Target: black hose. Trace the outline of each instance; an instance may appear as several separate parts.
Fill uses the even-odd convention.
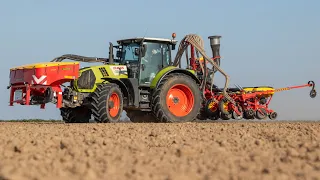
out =
[[[75,60],[73,61],[89,62],[102,62],[104,63],[109,61],[107,60],[109,59],[105,58],[89,57],[77,55],[71,54],[67,54],[57,57],[50,61],[51,62],[60,62],[66,59]]]

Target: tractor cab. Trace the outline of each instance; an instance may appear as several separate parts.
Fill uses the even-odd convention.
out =
[[[162,69],[172,64],[171,50],[174,50],[177,42],[174,38],[176,36],[172,35],[173,39],[153,38],[142,37],[140,38],[134,38],[118,40],[117,43],[119,44],[117,53],[116,54],[117,58],[117,62],[121,65],[126,65],[128,70],[128,78],[135,78],[139,79],[139,86],[150,86],[151,82],[157,73]]]

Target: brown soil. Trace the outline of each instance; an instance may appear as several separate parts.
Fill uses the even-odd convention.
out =
[[[94,179],[160,179],[167,180],[174,179],[191,180],[200,179],[283,179],[320,179],[320,122],[241,122],[188,123],[182,124],[136,124],[130,123],[108,124],[98,124],[94,123],[86,124],[40,123],[20,123],[4,122],[0,123],[0,179]]]

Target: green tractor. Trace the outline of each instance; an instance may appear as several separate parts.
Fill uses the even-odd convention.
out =
[[[201,106],[201,100],[202,94],[200,88],[200,82],[192,70],[183,69],[173,65],[171,50],[174,50],[177,42],[172,35],[174,39],[150,38],[145,37],[117,40],[118,45],[110,44],[108,59],[100,58],[92,58],[73,55],[66,55],[55,59],[52,61],[61,61],[64,59],[70,59],[88,62],[96,62],[100,61],[104,63],[103,65],[91,66],[80,69],[79,78],[71,82],[70,86],[64,87],[63,98],[63,107],[60,109],[63,120],[68,123],[72,123],[89,122],[92,114],[95,121],[100,123],[115,122],[120,121],[121,114],[125,111],[132,122],[182,122],[191,121],[195,119],[199,113]],[[116,49],[116,58],[114,58],[114,49]]]

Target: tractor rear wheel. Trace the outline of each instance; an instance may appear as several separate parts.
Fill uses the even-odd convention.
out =
[[[198,85],[191,77],[184,74],[175,73],[166,76],[160,83],[157,89],[154,89],[152,99],[151,108],[154,114],[158,121],[163,122],[187,122],[195,120],[199,113],[201,106],[201,93]]]
[[[91,112],[89,108],[82,106],[78,107],[72,108],[60,108],[60,113],[64,122],[67,123],[89,123],[89,121],[91,118]]]
[[[108,84],[104,84],[98,85],[98,86],[91,96],[92,100],[92,113],[96,122],[101,123],[117,122],[121,120],[120,119],[123,109],[123,95],[118,85],[113,83],[106,83]]]

